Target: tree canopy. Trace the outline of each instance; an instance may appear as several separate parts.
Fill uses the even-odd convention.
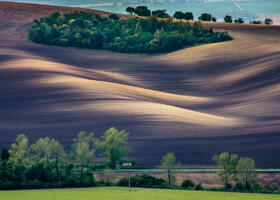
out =
[[[48,17],[42,18],[33,22],[29,31],[29,39],[37,43],[52,45],[78,47],[94,49],[106,49],[119,52],[128,53],[155,53],[168,52],[198,44],[210,43],[231,40],[231,37],[225,32],[214,32],[210,29],[204,29],[199,23],[195,23],[192,27],[189,23],[178,23],[174,22],[168,17],[166,21],[160,20],[155,16],[151,16],[146,19],[135,18],[133,19],[119,19],[118,15],[102,16],[87,12],[76,12],[62,15],[59,13],[54,13]],[[160,15],[166,12],[163,10],[158,10],[156,14]]]
[[[101,138],[101,139],[98,144],[102,152],[102,155],[106,156],[108,158],[110,167],[115,168],[117,164],[117,163],[121,161],[123,156],[127,154],[130,150],[130,148],[127,144],[129,133],[124,130],[118,131],[116,128],[112,127],[106,131]]]
[[[213,160],[217,165],[218,163],[218,170],[216,174],[223,183],[226,189],[227,187],[228,189],[231,180],[234,180],[235,176],[237,163],[238,157],[236,154],[228,155],[230,154],[225,152],[221,154],[213,156]]]
[[[166,181],[169,187],[173,186],[176,182],[176,177],[174,176],[174,172],[178,167],[179,169],[180,163],[178,162],[177,161],[175,156],[174,153],[167,153],[166,155],[162,157],[161,164],[161,168],[164,170],[165,174]]]

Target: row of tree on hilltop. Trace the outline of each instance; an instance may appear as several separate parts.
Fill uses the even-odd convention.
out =
[[[132,15],[143,16],[151,16],[151,15],[155,16],[159,18],[172,18],[167,12],[166,14],[166,9],[160,9],[153,11],[149,10],[147,6],[137,6],[136,8],[132,7],[127,7],[125,11]],[[190,20],[194,20],[194,16],[192,12],[187,12],[177,11],[173,14],[173,18],[177,19]],[[198,20],[205,21],[210,21],[215,22],[217,21],[216,17],[212,16],[212,14],[204,13],[202,13],[198,18]],[[228,15],[224,15],[224,22],[229,23],[233,23],[231,22],[243,24],[244,22],[243,18],[232,19],[232,16]],[[273,20],[269,18],[265,18],[264,22],[257,20],[250,21],[250,24],[263,24],[269,25],[273,24]]]

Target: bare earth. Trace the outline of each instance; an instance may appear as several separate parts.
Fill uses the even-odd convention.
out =
[[[216,172],[177,172],[175,173],[177,184],[177,185],[181,185],[182,182],[187,179],[191,179],[195,184],[201,183],[206,187],[221,187],[223,186],[220,181],[217,177],[215,173]],[[274,182],[278,183],[279,186],[280,182],[280,176],[279,172],[260,172],[258,178],[259,176],[259,183],[262,185],[270,184]],[[112,182],[116,182],[122,178],[123,177],[129,178],[129,173],[127,172],[117,172],[109,175],[111,175],[111,180]],[[147,174],[158,177],[159,178],[164,178],[165,176],[163,172],[145,172]],[[102,172],[95,172],[94,175],[96,180],[104,180],[104,173]],[[143,174],[144,172],[132,172],[131,171],[130,176],[139,175]]]
[[[227,30],[234,40],[229,42],[203,45],[182,50],[167,54],[154,56],[144,55],[122,54],[105,51],[86,50],[38,45],[27,41],[28,29],[34,19],[46,16],[55,11],[64,13],[83,9],[15,3],[0,2],[0,147],[10,145],[18,134],[25,133],[31,141],[47,136],[57,138],[68,150],[73,139],[79,131],[95,132],[98,137],[107,129],[112,126],[129,131],[132,151],[127,158],[136,160],[137,165],[143,167],[157,167],[163,154],[173,151],[184,167],[213,167],[212,156],[225,151],[254,158],[258,168],[280,168],[280,58],[280,26],[245,25],[218,23],[204,23],[204,27],[212,27],[216,30]]]

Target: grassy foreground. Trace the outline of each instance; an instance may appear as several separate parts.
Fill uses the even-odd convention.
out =
[[[178,190],[156,189],[152,189],[134,188],[129,191],[128,188],[116,187],[95,187],[93,188],[65,189],[36,190],[29,190],[7,191],[0,191],[0,200],[65,200],[160,200],[201,200],[266,200],[280,200],[280,195],[266,194],[255,194],[241,193],[219,192],[197,191]]]

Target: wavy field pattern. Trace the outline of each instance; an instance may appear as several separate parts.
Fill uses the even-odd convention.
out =
[[[45,16],[54,11],[68,12],[76,9],[28,4],[5,3],[0,2],[0,15],[2,20],[0,24],[0,103],[0,146],[6,146],[13,142],[17,134],[24,133],[33,141],[41,137],[48,136],[56,138],[69,148],[73,138],[80,131],[94,131],[97,136],[112,126],[130,131],[130,144],[133,150],[127,159],[135,159],[138,165],[144,167],[153,167],[158,165],[162,155],[168,152],[174,152],[183,165],[195,167],[212,165],[211,156],[226,151],[254,158],[258,167],[280,168],[280,111],[280,26],[244,25],[217,23],[204,23],[204,27],[227,30],[235,40],[228,42],[198,46],[163,55],[131,55],[109,52],[44,46],[25,41],[28,28],[33,19]]]

